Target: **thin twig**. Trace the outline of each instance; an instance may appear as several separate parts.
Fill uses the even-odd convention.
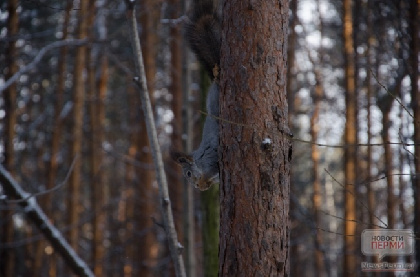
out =
[[[413,154],[410,150],[408,150],[407,146],[411,146],[409,144],[405,143],[404,143],[402,135],[401,129],[400,127],[398,134],[402,145],[404,150],[415,158],[414,152]]]
[[[50,193],[51,193],[58,190],[64,186],[67,183],[72,171],[73,171],[74,166],[77,159],[77,155],[76,155],[72,162],[72,163],[66,175],[64,180],[56,186],[50,189],[41,191],[36,193],[28,194],[28,196],[22,199],[14,200],[7,200],[6,203],[18,203],[27,201],[32,197],[36,197]]]
[[[373,143],[361,143],[341,145],[334,144],[330,144],[318,143],[313,141],[296,138],[291,134],[288,132],[283,132],[291,141],[295,141],[297,142],[315,145],[320,147],[337,148],[343,148],[341,149],[352,147],[370,147],[375,146],[394,145],[413,146],[420,145],[420,143],[413,143],[395,142]],[[221,122],[238,126],[249,128],[253,128],[253,126],[248,124],[240,123],[224,119],[218,116],[213,115],[203,111],[199,110],[199,114],[200,113],[204,115],[212,117],[217,120]]]
[[[396,100],[399,104],[410,116],[410,117],[414,119],[414,117],[407,108],[401,101],[401,100],[388,90],[388,88],[380,82],[375,74],[371,68],[371,73],[374,78],[377,82],[390,96]]]
[[[345,185],[340,182],[325,168],[324,167],[324,171],[338,184],[343,188],[345,192],[351,194],[356,200],[359,203],[368,211],[371,212],[366,204],[362,201],[357,198],[352,192],[348,191],[345,187]],[[383,224],[384,224],[385,228],[388,228],[388,225],[384,222],[377,216],[372,212],[373,215],[377,220]],[[353,184],[349,184],[353,186],[355,185]]]
[[[87,43],[87,39],[66,39],[68,40],[57,41],[50,44],[41,49],[35,57],[32,62],[31,62],[25,66],[24,66],[4,83],[4,85],[0,87],[0,95],[4,91],[20,78],[23,74],[35,68],[36,66],[41,60],[47,52],[55,48],[66,46],[78,46],[83,45]]]

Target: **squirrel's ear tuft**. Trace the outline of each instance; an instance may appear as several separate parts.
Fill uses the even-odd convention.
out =
[[[172,159],[176,162],[182,165],[183,164],[188,163],[186,164],[191,164],[193,163],[193,159],[191,155],[188,155],[184,153],[180,152],[171,151],[170,154]]]

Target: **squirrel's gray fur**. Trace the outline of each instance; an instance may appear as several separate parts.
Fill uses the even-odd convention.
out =
[[[199,148],[193,151],[191,155],[180,153],[172,153],[174,159],[182,166],[184,175],[190,184],[201,190],[207,190],[213,184],[218,182],[219,177],[218,156],[219,134],[219,125],[218,121],[219,111],[219,88],[218,81],[220,57],[220,23],[219,18],[214,11],[213,1],[204,0],[194,1],[191,14],[189,15],[189,19],[185,26],[185,36],[191,48],[206,70],[209,74],[213,81],[209,89],[206,102],[207,114],[203,129],[202,138]]]

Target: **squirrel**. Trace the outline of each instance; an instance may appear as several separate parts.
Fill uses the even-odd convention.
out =
[[[219,125],[217,118],[219,115],[219,93],[220,89],[218,84],[221,40],[221,30],[219,18],[214,10],[213,0],[199,0],[193,2],[192,12],[185,24],[185,37],[191,48],[212,79],[212,83],[207,94],[206,104],[207,114],[204,125],[202,135],[202,139],[199,147],[190,154],[175,152],[171,153],[173,159],[182,166],[183,174],[189,184],[202,191],[209,189],[214,184],[219,182],[218,150],[219,140]]]

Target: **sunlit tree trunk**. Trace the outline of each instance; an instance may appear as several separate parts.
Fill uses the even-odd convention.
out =
[[[220,199],[221,203],[219,263],[219,276],[254,276],[257,271],[260,276],[289,276],[289,192],[290,162],[292,154],[291,143],[288,136],[288,114],[286,92],[288,15],[289,9],[287,0],[275,1],[269,0],[248,2],[233,0],[224,2],[222,28],[220,99],[221,111],[221,135],[220,150],[221,154],[220,169],[221,176]]]
[[[86,46],[81,46],[77,48],[76,52],[73,77],[74,75],[73,86],[73,121],[72,134],[71,157],[75,162],[73,170],[70,177],[69,184],[68,206],[70,231],[69,232],[69,241],[74,250],[77,252],[79,245],[79,218],[81,207],[81,201],[82,163],[83,159],[82,155],[83,135],[84,104],[85,102],[85,81],[84,77],[86,58]],[[88,1],[81,1],[78,13],[78,27],[77,36],[79,39],[83,39],[87,37]]]
[[[356,149],[355,145],[357,141],[356,124],[356,103],[355,80],[354,52],[353,31],[352,0],[343,0],[343,24],[345,73],[345,90],[346,112],[346,118],[344,140],[347,146],[344,151],[344,166],[345,182],[344,199],[345,203],[344,240],[344,247],[343,276],[355,276],[357,267],[356,262],[356,251],[357,247],[356,242],[356,203],[355,198],[356,192],[355,188],[356,176]]]
[[[3,94],[4,98],[4,109],[5,113],[4,122],[4,157],[3,164],[13,177],[15,173],[15,155],[14,148],[16,117],[16,105],[17,89],[16,84],[12,84]],[[8,79],[16,73],[18,69],[16,61],[17,55],[16,38],[14,38],[18,33],[19,16],[18,15],[18,0],[9,0],[7,8],[8,12],[7,27],[7,33],[9,38],[11,38],[7,45],[5,55],[6,59],[6,63],[8,70],[5,75],[6,80]],[[15,234],[14,225],[12,218],[13,214],[13,209],[1,211],[2,223],[0,237],[2,243],[8,243],[12,242]],[[11,277],[14,275],[15,261],[15,251],[12,249],[0,249],[0,275],[4,274],[5,277]]]

